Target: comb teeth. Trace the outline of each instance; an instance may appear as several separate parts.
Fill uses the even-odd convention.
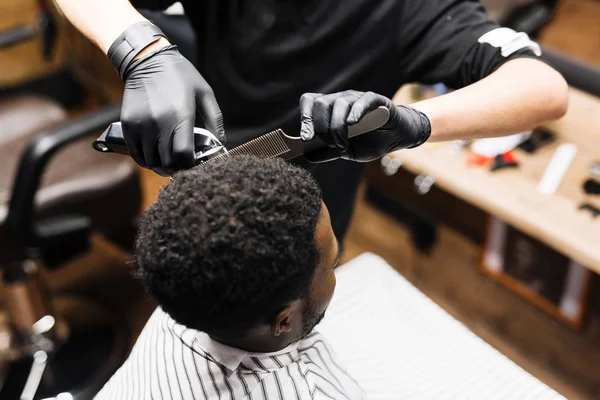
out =
[[[210,164],[233,156],[246,155],[252,155],[260,158],[269,159],[278,157],[285,154],[291,150],[283,139],[284,133],[280,128],[234,148],[226,153],[218,155],[195,166],[194,169],[202,168]]]

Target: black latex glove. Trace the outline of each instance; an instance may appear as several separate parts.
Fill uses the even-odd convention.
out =
[[[121,115],[124,138],[129,152],[137,163],[162,175],[170,175],[178,170],[193,167],[195,163],[194,141],[193,130],[198,116],[204,123],[204,127],[224,142],[225,137],[221,112],[212,89],[192,64],[180,54],[175,46],[168,46],[131,63],[124,74],[125,86]]]
[[[316,136],[327,143],[330,147],[312,153],[306,157],[308,161],[315,163],[331,161],[340,158],[360,162],[370,162],[396,150],[417,147],[423,143],[429,138],[431,131],[430,121],[423,113],[407,106],[397,106],[388,98],[372,92],[345,91],[334,94],[325,95],[313,93],[304,94],[300,99],[301,117],[301,136],[304,141],[311,140]],[[390,118],[382,128],[348,139],[348,127],[357,123],[369,112],[381,106],[386,106],[390,111]]]

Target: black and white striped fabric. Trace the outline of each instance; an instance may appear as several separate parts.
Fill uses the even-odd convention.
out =
[[[367,398],[374,400],[566,400],[562,396],[529,374],[471,332],[408,282],[383,260],[372,254],[365,254],[336,270],[337,288],[326,317],[314,333],[302,341],[274,354],[251,354],[219,344],[204,334],[178,325],[158,308],[145,327],[129,358],[96,398],[102,400],[172,399],[249,400],[338,400]]]
[[[337,284],[336,291],[325,318],[317,328],[328,340],[353,378],[360,384],[370,400],[566,400],[562,396],[528,373],[469,330],[411,284],[382,259],[372,254],[365,254],[336,269]]]
[[[322,400],[351,400],[364,398],[362,391],[342,367],[324,338],[317,332],[279,352],[268,354],[253,354],[217,343],[204,333],[189,329],[177,323],[158,307],[145,326],[128,359],[96,397],[97,400],[179,399],[202,400],[303,400],[307,399]]]

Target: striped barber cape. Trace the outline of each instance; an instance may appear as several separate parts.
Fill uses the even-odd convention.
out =
[[[177,323],[158,307],[145,326],[128,359],[94,399],[101,400],[181,399],[202,400],[302,400],[306,399],[351,400],[364,398],[362,390],[341,365],[336,356],[321,334],[314,332],[302,340],[274,353],[251,353],[224,345],[212,339],[205,333],[190,329]]]

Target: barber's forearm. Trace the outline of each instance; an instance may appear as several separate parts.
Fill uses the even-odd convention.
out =
[[[134,23],[145,20],[145,18],[135,10],[128,0],[54,0],[67,19],[80,31],[106,53],[113,42],[124,30]]]
[[[543,122],[560,118],[566,113],[568,102],[568,87],[561,75],[543,62],[532,59],[517,59],[508,62],[488,77],[474,84],[446,95],[415,103],[411,106],[427,115],[431,121],[432,131],[429,141],[440,141],[501,136],[516,133],[533,128]]]

